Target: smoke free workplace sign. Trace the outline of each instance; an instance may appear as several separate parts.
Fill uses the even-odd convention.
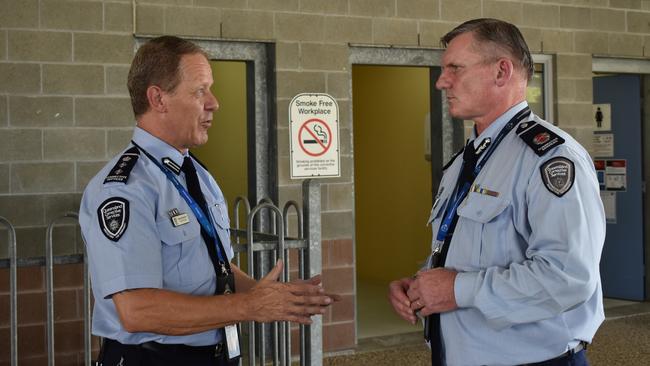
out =
[[[316,177],[340,177],[339,121],[338,104],[330,95],[321,93],[302,93],[293,98],[289,107],[290,154],[291,165],[290,174],[292,179]]]

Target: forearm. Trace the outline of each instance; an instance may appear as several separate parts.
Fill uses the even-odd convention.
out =
[[[216,296],[195,296],[159,289],[138,289],[115,294],[113,298],[124,328],[129,332],[148,332],[167,335],[181,335],[194,334],[213,329],[219,328],[246,320],[246,296],[242,294],[236,294]]]
[[[506,268],[492,267],[479,272],[467,272],[459,273],[455,282],[456,301],[460,307],[472,307],[480,311],[496,329],[503,328],[519,324],[534,322],[554,317],[563,312],[589,299],[595,290],[595,279],[590,276],[577,276],[569,271],[552,265],[546,260],[528,260],[521,264],[513,264]]]
[[[248,291],[256,285],[258,281],[256,281],[245,273],[235,265],[231,263],[230,265],[233,273],[235,277],[235,282],[236,292],[244,292]]]
[[[233,265],[234,272],[244,290],[238,289],[235,294],[212,296],[201,296],[189,295],[161,289],[143,289],[129,290],[114,294],[112,297],[123,326],[129,332],[148,332],[171,335],[183,335],[196,333],[244,321],[268,322],[273,321],[288,321],[311,324],[311,315],[324,314],[326,306],[336,300],[336,296],[324,294],[319,278],[295,283],[281,283],[276,281],[282,270],[282,264],[278,263],[262,280],[256,282]]]

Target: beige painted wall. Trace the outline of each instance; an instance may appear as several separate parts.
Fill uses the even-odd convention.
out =
[[[208,168],[224,193],[230,209],[236,196],[247,196],[247,135],[246,66],[245,62],[221,61],[211,61],[214,83],[211,89],[218,101],[220,106],[218,111],[213,114],[213,124],[209,132],[208,143],[192,151]]]
[[[430,101],[429,69],[422,67],[391,67],[354,65],[352,74],[353,90],[355,165],[355,213],[357,278],[388,284],[392,280],[413,275],[418,270],[430,251],[431,229],[425,225],[432,203],[431,180],[431,163],[425,159],[424,124],[429,115]]]

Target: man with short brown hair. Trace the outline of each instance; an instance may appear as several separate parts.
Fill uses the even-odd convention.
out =
[[[230,242],[228,211],[222,192],[208,171],[189,153],[189,149],[206,143],[213,116],[219,105],[210,88],[213,82],[212,71],[205,52],[191,42],[176,37],[164,36],[149,41],[138,50],[129,73],[128,85],[137,122],[131,143],[122,153],[113,159],[93,178],[85,189],[80,210],[80,222],[87,249],[94,296],[93,334],[104,339],[98,361],[102,366],[167,365],[221,366],[236,363],[240,354],[237,323],[244,321],[291,321],[309,325],[311,315],[323,313],[336,297],[324,294],[318,277],[305,281],[282,283],[276,281],[282,270],[281,261],[264,279],[256,282],[230,262],[233,252]]]

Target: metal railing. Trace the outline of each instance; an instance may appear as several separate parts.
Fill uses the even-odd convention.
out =
[[[231,230],[236,265],[240,264],[240,253],[247,253],[248,274],[255,279],[260,279],[265,275],[262,264],[262,256],[255,254],[270,253],[272,261],[282,258],[285,265],[280,280],[289,281],[290,273],[289,250],[298,250],[298,274],[301,279],[307,279],[321,272],[320,223],[320,184],[314,181],[308,180],[303,183],[303,212],[296,201],[288,201],[281,210],[269,199],[263,199],[252,210],[247,199],[238,197],[233,203],[234,219],[234,226]],[[17,316],[17,267],[44,265],[46,275],[47,331],[47,353],[49,366],[55,365],[54,311],[54,265],[83,263],[84,365],[91,366],[91,297],[87,255],[84,245],[83,254],[54,256],[53,232],[56,224],[65,219],[75,219],[78,223],[78,213],[68,212],[53,219],[47,227],[45,247],[45,258],[17,258],[16,249],[16,237],[13,225],[0,215],[0,224],[4,224],[9,230],[10,303],[11,341],[11,365],[16,366],[18,361],[17,344],[18,337]],[[300,326],[300,365],[322,366],[322,319],[316,316],[310,326]],[[291,331],[289,322],[271,323],[270,335],[273,365],[291,366]],[[255,365],[258,359],[261,365],[266,365],[265,325],[250,321],[248,329],[249,342],[248,361],[249,365]],[[270,211],[271,234],[254,230],[255,221],[263,210]],[[297,214],[298,238],[288,238],[288,211],[293,208]],[[247,225],[245,231],[239,226],[239,209],[242,204],[246,207]],[[0,260],[0,268],[7,267],[7,260]],[[246,242],[242,242],[241,238],[246,238]]]
[[[47,343],[48,365],[55,366],[55,358],[54,345],[55,341],[54,332],[54,291],[53,280],[54,276],[53,233],[56,224],[64,219],[73,219],[78,222],[78,214],[74,212],[68,212],[57,217],[51,221],[47,228],[45,252],[46,293],[47,311]],[[84,365],[90,366],[91,362],[91,333],[90,326],[91,322],[90,313],[90,291],[88,269],[85,247],[84,247],[82,259],[83,265],[83,296],[84,340]]]
[[[237,197],[233,206],[234,228],[230,230],[235,237],[233,246],[237,260],[242,252],[247,254],[247,274],[257,280],[263,278],[266,273],[265,267],[272,269],[270,265],[263,263],[267,259],[273,263],[279,258],[283,260],[284,265],[280,280],[285,281],[290,280],[291,262],[290,251],[298,251],[298,278],[307,279],[320,273],[321,263],[320,240],[320,184],[310,180],[303,183],[303,200],[304,212],[296,201],[287,201],[281,210],[268,198],[261,199],[258,204],[249,211],[248,199]],[[290,322],[277,322],[268,324],[248,322],[248,365],[266,365],[268,350],[271,354],[270,362],[274,365],[286,366],[291,364],[292,359]],[[320,317],[315,317],[311,326],[299,325],[300,365],[322,365],[322,322]],[[289,211],[294,209],[297,221],[297,237],[289,237]],[[239,222],[239,209],[242,203],[247,204],[247,225],[245,229],[241,228]],[[259,217],[265,211],[270,212],[268,232],[262,232]],[[240,241],[240,237],[246,237],[245,242]],[[270,258],[265,258],[265,254],[270,254]],[[307,232],[312,236],[304,236]]]
[[[16,235],[14,226],[4,217],[0,216],[0,223],[7,227],[9,237],[8,244],[8,253],[10,264],[10,287],[10,354],[11,366],[16,366],[18,361],[17,344],[17,254]]]

